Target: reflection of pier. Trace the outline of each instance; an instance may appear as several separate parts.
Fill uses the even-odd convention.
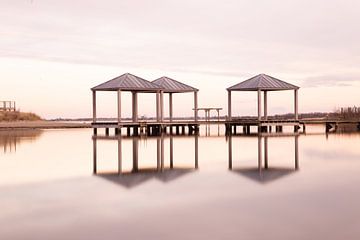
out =
[[[141,141],[141,137],[132,137],[120,136],[114,137],[98,136],[94,135],[92,139],[93,139],[93,170],[94,174],[99,175],[104,175],[108,176],[117,175],[130,175],[134,173],[146,173],[146,176],[159,172],[163,173],[162,175],[157,177],[163,178],[164,182],[167,179],[171,179],[171,176],[179,175],[180,173],[185,172],[191,169],[193,170],[198,168],[198,134],[188,138],[194,138],[194,166],[187,168],[179,168],[175,167],[174,160],[174,140],[177,136],[170,135],[168,136],[163,135],[156,137],[156,167],[149,167],[142,169],[139,168],[139,141]],[[109,174],[105,173],[98,172],[97,162],[98,164],[97,143],[101,140],[108,140],[117,141],[117,158],[118,164],[117,171]],[[123,141],[131,138],[132,144],[132,170],[129,172],[123,170]],[[164,152],[165,148],[165,138],[169,138],[169,168],[165,168],[165,156]]]
[[[270,167],[269,161],[268,146],[269,139],[271,135],[264,135],[261,134],[257,135],[258,145],[258,155],[257,159],[258,165],[257,167],[247,168],[233,168],[233,156],[232,151],[233,145],[232,141],[234,137],[230,135],[228,138],[229,168],[232,171],[259,182],[265,183],[270,182],[279,178],[296,172],[299,168],[299,149],[298,144],[299,134],[293,134],[294,140],[294,167]],[[263,144],[264,146],[264,152],[263,149]]]
[[[5,153],[12,152],[16,152],[17,146],[22,142],[28,141],[32,141],[39,137],[42,133],[42,130],[35,130],[8,130],[0,131],[0,147],[3,148],[3,152]]]

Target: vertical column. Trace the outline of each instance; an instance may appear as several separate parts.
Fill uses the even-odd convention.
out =
[[[94,90],[92,91],[92,95],[93,111],[93,123],[97,122],[96,121],[97,116],[96,109],[96,91]]]
[[[170,168],[173,168],[173,137],[174,136],[170,135]]]
[[[229,166],[228,166],[231,171],[232,167],[232,136],[230,133],[228,140],[228,154],[229,162]]]
[[[299,168],[299,149],[298,144],[299,136],[295,136],[295,169],[298,170]]]
[[[161,156],[161,144],[160,140],[161,141],[159,137],[157,137],[157,169],[159,172],[161,165],[161,158],[160,160]]]
[[[164,137],[165,136],[161,135],[161,170],[164,170]]]
[[[118,174],[121,174],[122,172],[122,140],[120,135],[118,138]]]
[[[197,170],[199,166],[198,165],[198,134],[196,134],[195,137],[195,167]]]
[[[137,122],[138,120],[138,107],[137,96],[137,92],[132,92],[132,118],[133,122]]]
[[[156,114],[157,116],[156,117],[158,123],[160,120],[160,92],[156,92]]]
[[[133,140],[133,171],[136,172],[138,171],[138,138],[134,137]]]
[[[265,169],[268,169],[268,137],[264,137],[264,143],[265,147],[264,145],[265,150],[264,154],[265,162]]]
[[[297,89],[295,90],[294,91],[294,106],[295,116],[295,120],[298,120],[298,89]]]
[[[172,122],[173,118],[173,102],[172,93],[169,93],[169,114],[170,122]]]
[[[93,137],[93,174],[96,174],[97,172],[97,141],[95,137]]]
[[[258,167],[260,173],[262,169],[262,139],[260,135],[258,137]]]
[[[232,101],[231,103],[232,99],[231,96],[231,92],[232,91],[228,90],[228,120],[230,120],[231,122],[232,118]]]
[[[261,114],[262,116],[261,111],[261,91],[259,88],[258,93],[258,120],[261,121]]]
[[[198,95],[197,93],[199,92],[195,91],[194,94],[194,118],[196,123],[198,120]]]
[[[164,120],[164,96],[163,98],[164,93],[162,90],[160,93],[160,119],[162,123]]]
[[[118,119],[118,123],[122,122],[121,121],[121,90],[118,90],[117,93],[117,107]]]
[[[264,91],[264,119],[267,120],[267,91]]]

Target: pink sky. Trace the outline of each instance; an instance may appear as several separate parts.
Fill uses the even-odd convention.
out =
[[[21,110],[37,112],[45,118],[64,117],[86,117],[91,115],[91,87],[126,72],[130,72],[149,80],[165,75],[199,88],[199,107],[213,106],[226,108],[226,93],[225,88],[260,73],[265,73],[300,86],[300,112],[330,111],[337,107],[351,105],[360,105],[360,70],[358,66],[360,61],[360,30],[359,1],[294,0],[218,1],[207,0],[191,1],[183,0],[125,1],[105,0],[101,1],[3,0],[0,4],[0,100],[16,100]],[[269,113],[292,112],[292,92],[271,93],[269,97]],[[256,114],[256,95],[252,93],[239,93],[234,95],[234,114]],[[115,94],[99,96],[100,116],[116,116]],[[191,115],[192,95],[175,96],[175,115]],[[140,115],[152,116],[155,111],[154,97],[149,94],[139,97]],[[130,97],[125,96],[125,116],[130,114]]]

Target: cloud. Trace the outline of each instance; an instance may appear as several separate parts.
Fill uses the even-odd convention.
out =
[[[302,87],[306,87],[310,88],[317,87],[345,87],[358,85],[356,84],[360,82],[360,72],[359,74],[349,73],[345,73],[343,74],[325,75],[321,75],[308,77],[303,80]]]

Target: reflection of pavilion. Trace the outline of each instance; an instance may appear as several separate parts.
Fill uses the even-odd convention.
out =
[[[128,188],[131,188],[141,184],[151,179],[156,179],[165,183],[172,181],[180,177],[192,172],[198,168],[198,134],[187,138],[194,138],[195,151],[194,162],[194,166],[188,167],[174,167],[174,140],[177,136],[170,135],[165,137],[164,135],[156,137],[157,158],[156,167],[139,168],[139,145],[140,137],[127,137],[118,135],[114,137],[104,137],[93,135],[93,173],[98,176],[110,181]],[[116,172],[102,173],[98,171],[97,162],[97,140],[116,140],[118,149],[118,168]],[[132,171],[123,171],[122,164],[123,166],[122,142],[126,139],[132,139]],[[164,140],[168,137],[169,139],[169,167],[165,168],[165,160],[164,151],[165,147]]]
[[[268,148],[268,142],[271,135],[265,134],[266,135],[259,134],[257,138],[258,140],[258,166],[250,168],[239,168],[233,169],[232,151],[232,135],[230,135],[228,139],[229,155],[229,169],[234,172],[242,175],[258,182],[267,183],[296,172],[299,168],[299,159],[298,142],[299,134],[293,134],[294,138],[294,168],[284,167],[269,167]],[[264,144],[264,153],[263,150],[263,142]]]
[[[1,130],[0,133],[0,147],[3,148],[3,152],[5,153],[10,152],[16,152],[17,147],[21,142],[28,141],[32,141],[39,137],[42,133],[42,130],[36,129],[30,129],[28,130]]]

